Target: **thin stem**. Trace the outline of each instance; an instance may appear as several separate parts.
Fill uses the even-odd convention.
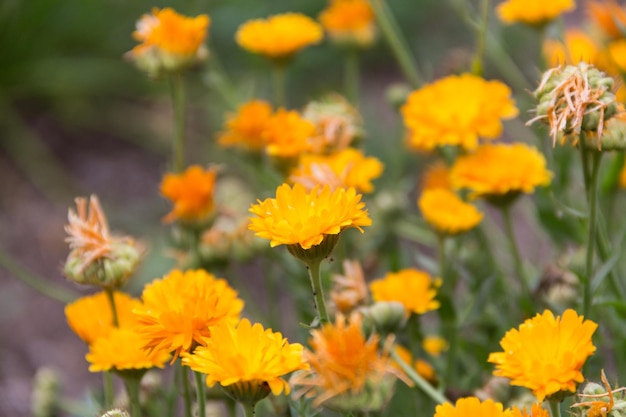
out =
[[[457,349],[457,335],[458,331],[457,314],[453,301],[456,285],[456,281],[452,275],[448,272],[445,247],[446,237],[442,235],[438,235],[438,251],[439,273],[443,283],[439,296],[441,305],[439,314],[441,318],[443,331],[450,347],[447,353],[447,357],[446,368],[444,376],[444,385],[448,386],[454,379]]]
[[[511,204],[505,204],[501,209],[506,233],[514,259],[514,265],[516,273],[521,284],[523,293],[522,306],[527,314],[532,314],[532,294],[529,279],[524,268],[523,262],[516,238],[510,211]]]
[[[104,407],[109,410],[113,405],[114,395],[112,375],[112,372],[107,371],[103,373],[103,385],[104,403]]]
[[[255,408],[256,404],[253,405],[248,403],[242,403],[242,404],[244,411],[244,416],[247,417],[254,417],[255,415]]]
[[[598,174],[602,152],[598,151],[593,151],[592,156],[591,177],[590,175],[587,192],[589,209],[588,226],[588,233],[586,261],[583,301],[583,315],[588,318],[591,308],[591,285],[593,270],[594,250],[596,246],[597,213],[597,202]],[[585,146],[581,142],[580,147]]]
[[[438,404],[442,404],[450,401],[444,396],[444,394],[437,390],[429,383],[422,377],[411,367],[405,362],[402,359],[392,347],[390,354],[392,358],[401,368],[407,375],[416,385],[420,389],[434,401]]]
[[[115,327],[119,327],[119,320],[116,306],[114,294],[114,290],[111,288],[106,287],[104,290],[105,293],[109,302],[111,309],[113,325]]]
[[[175,123],[175,136],[173,142],[172,154],[173,160],[173,170],[176,172],[180,172],[184,169],[185,161],[184,155],[185,151],[185,102],[184,81],[182,73],[176,73],[171,75],[171,79],[170,81]]]
[[[484,61],[486,38],[488,30],[489,16],[490,4],[490,0],[481,0],[481,21],[476,31],[476,50],[472,66],[472,74],[482,77],[484,69]]]
[[[206,417],[205,392],[205,384],[204,379],[202,373],[195,371],[194,375],[196,383],[197,394],[198,404],[198,417]]]
[[[548,401],[552,417],[561,417],[560,402],[558,401]]]
[[[321,278],[321,273],[320,268],[321,264],[321,260],[315,260],[310,262],[307,266],[309,277],[311,281],[315,304],[315,307],[318,314],[319,320],[320,325],[328,322],[328,317],[325,304],[323,289]]]
[[[359,92],[359,82],[360,78],[359,67],[359,51],[355,48],[350,48],[345,51],[344,87],[346,96],[353,105],[358,106]]]
[[[140,390],[140,378],[123,378],[125,387],[127,392],[130,404],[130,411],[131,417],[141,417],[141,408],[139,396]]]
[[[183,387],[183,392],[185,408],[185,417],[192,417],[192,407],[191,392],[189,384],[188,372],[188,368],[182,365],[182,363],[179,359],[179,365],[181,366],[181,370]]]
[[[276,107],[286,107],[287,103],[286,94],[286,65],[279,63],[275,63],[273,66],[273,77],[274,99]]]
[[[166,417],[174,417],[177,403],[178,393],[178,389],[182,375],[182,366],[178,365],[174,367],[174,374],[172,375],[171,386],[168,394],[166,400],[166,406],[167,410]]]

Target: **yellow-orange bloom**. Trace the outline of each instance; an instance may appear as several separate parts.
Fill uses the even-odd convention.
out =
[[[437,288],[441,283],[441,279],[432,280],[428,273],[412,268],[408,268],[395,272],[390,272],[385,277],[375,280],[370,283],[370,288],[372,295],[373,301],[397,301],[403,304],[408,313],[423,314],[429,311],[438,309],[441,304],[435,299],[437,292]]]
[[[165,175],[161,183],[160,191],[162,195],[174,203],[174,207],[171,212],[166,215],[163,220],[166,222],[172,222],[178,220],[185,222],[203,221],[214,211],[214,193],[217,171],[215,168],[204,169],[198,165],[188,167],[182,174],[169,173]]]
[[[366,157],[362,151],[352,148],[347,148],[341,151],[327,155],[317,155],[313,154],[303,155],[300,159],[299,166],[293,170],[289,178],[291,182],[303,184],[307,189],[311,189],[317,185],[327,184],[333,189],[340,187],[346,188],[355,187],[359,192],[368,193],[373,191],[374,187],[371,181],[380,176],[383,170],[383,165],[376,157]]]
[[[562,65],[576,65],[581,61],[597,65],[598,53],[598,49],[593,39],[585,32],[579,29],[568,29],[564,35],[564,42],[558,41],[554,39],[547,39],[542,47],[550,68]]]
[[[623,54],[626,54],[626,39],[619,39],[609,43],[607,48],[609,57],[612,64],[616,65],[619,72],[626,73],[626,59]]]
[[[552,0],[548,1],[540,0],[507,0],[498,5],[496,10],[499,17],[503,22],[509,24],[519,22],[531,25],[542,25],[552,20],[565,12],[571,11],[575,9],[576,5],[574,0]]]
[[[459,146],[465,149],[477,148],[479,139],[497,139],[503,131],[502,120],[515,117],[518,113],[509,88],[500,81],[489,81],[471,74],[449,76],[424,86],[410,94],[405,105],[401,109],[404,123],[408,130],[407,143],[410,148],[417,150],[432,150],[437,147],[446,145]]]
[[[459,398],[454,406],[450,403],[439,404],[436,408],[434,417],[508,417],[512,417],[510,409],[504,409],[502,403],[497,403],[490,399],[482,402],[476,397]]]
[[[294,158],[312,150],[311,138],[314,136],[316,128],[312,123],[302,118],[297,111],[289,111],[281,107],[274,115],[267,120],[262,136],[265,142],[267,155],[285,158]]]
[[[575,392],[578,383],[584,380],[581,370],[586,360],[596,349],[592,342],[592,336],[598,326],[597,324],[580,316],[572,309],[568,309],[560,316],[555,317],[553,313],[547,310],[526,321],[517,329],[510,329],[500,342],[503,352],[491,353],[487,361],[496,364],[494,375],[509,378],[512,385],[522,386],[530,389],[540,402],[546,397],[561,391]]]
[[[257,19],[251,20],[241,25],[236,34],[236,42],[243,48],[251,52],[261,54],[269,58],[278,59],[287,58],[305,47],[319,43],[323,37],[323,28],[310,17],[297,13],[286,13],[272,16],[266,19]]]
[[[267,383],[273,394],[278,396],[282,391],[289,395],[290,387],[282,376],[296,370],[307,369],[308,365],[304,362],[303,347],[300,343],[288,343],[281,333],[266,329],[259,323],[252,325],[248,319],[243,319],[236,325],[224,322],[211,328],[211,337],[202,339],[203,343],[194,350],[193,354],[184,354],[183,363],[196,371],[201,372],[207,375],[207,385],[212,386],[217,383],[225,387],[235,384],[252,382]]]
[[[550,417],[548,410],[544,409],[540,403],[533,403],[531,407],[530,412],[527,411],[526,407],[520,408],[513,406],[511,409],[512,414],[511,417]]]
[[[332,39],[338,43],[363,47],[369,46],[374,42],[376,34],[375,17],[372,9],[367,0],[330,0],[330,4],[319,16],[319,21]]]
[[[522,143],[509,144],[485,145],[480,147],[473,153],[457,158],[451,170],[451,182],[456,189],[469,189],[474,197],[484,197],[488,198],[520,193],[530,193],[534,192],[535,187],[548,185],[551,180],[552,173],[547,169],[545,157],[535,148]]]
[[[105,292],[100,292],[93,295],[83,297],[65,306],[65,313],[68,324],[73,331],[87,344],[91,344],[100,337],[106,336],[114,327],[112,309],[109,299]],[[119,327],[131,328],[136,324],[136,320],[132,310],[141,304],[139,300],[131,297],[128,294],[117,291],[113,293]]]
[[[262,149],[265,143],[263,137],[263,133],[268,121],[272,115],[272,106],[268,102],[261,100],[252,100],[239,107],[236,114],[229,115],[225,124],[226,130],[219,135],[218,140],[219,144],[226,147],[235,146],[257,151]]]
[[[587,0],[586,4],[588,14],[597,26],[600,27],[607,36],[612,39],[623,37],[623,31],[621,28],[626,25],[626,9],[617,2],[617,0]]]
[[[349,313],[360,305],[366,300],[368,293],[367,286],[361,265],[358,261],[344,260],[343,265],[344,275],[333,274],[332,279],[333,283],[333,287],[330,294],[331,299],[338,310],[344,313]]]
[[[444,351],[448,349],[448,342],[443,338],[439,336],[429,335],[431,336],[425,336],[423,341],[422,346],[425,351],[432,356],[438,356]]]
[[[437,161],[426,168],[422,175],[421,184],[422,190],[439,189],[445,189],[452,190],[452,186],[450,183],[450,168],[442,161]]]
[[[479,224],[483,217],[476,207],[471,204],[465,202],[459,198],[457,194],[449,190],[438,188],[423,191],[418,201],[418,205],[427,223],[433,227],[437,232],[448,235],[452,235],[467,232]]]
[[[163,368],[170,357],[169,352],[161,350],[154,350],[148,351],[143,349],[144,341],[133,329],[127,328],[112,328],[108,335],[98,338],[90,347],[90,351],[85,357],[90,364],[89,371],[94,372],[115,370],[119,371],[145,369],[149,369],[153,367]]]
[[[135,330],[144,337],[144,347],[158,350],[175,351],[175,359],[183,351],[189,352],[195,344],[203,343],[203,338],[210,337],[211,333],[209,327],[224,321],[237,321],[244,304],[237,296],[237,292],[223,279],[217,278],[203,270],[190,270],[183,272],[179,270],[173,270],[168,275],[145,286],[142,295],[143,305],[134,309],[139,324]]]
[[[370,226],[371,222],[364,204],[354,188],[347,189],[339,188],[333,191],[327,186],[314,188],[309,192],[300,184],[295,184],[292,189],[287,183],[277,187],[276,198],[269,198],[252,205],[249,211],[257,216],[250,218],[249,228],[258,236],[269,240],[272,247],[283,244],[290,245],[299,245],[304,249],[309,249],[313,246],[320,244],[326,235],[336,235],[348,228],[356,228],[362,232],[362,226]]]

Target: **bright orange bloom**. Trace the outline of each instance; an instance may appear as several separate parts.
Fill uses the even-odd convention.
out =
[[[339,311],[343,313],[349,313],[365,301],[368,295],[368,290],[361,265],[358,261],[343,260],[343,265],[344,275],[333,274],[332,279],[333,283],[333,287],[330,294],[331,299]]]
[[[508,417],[512,417],[510,409],[505,409],[501,403],[497,403],[490,399],[482,402],[476,397],[459,398],[454,405],[447,403],[437,405],[434,417]]]
[[[439,146],[452,145],[471,150],[477,147],[479,138],[488,139],[496,139],[501,135],[503,128],[501,120],[516,117],[518,111],[511,96],[511,89],[499,81],[489,81],[471,74],[464,74],[459,76],[453,75],[424,86],[410,94],[405,104],[401,109],[404,123],[408,130],[407,143],[410,148],[417,150],[432,150]]]
[[[371,225],[371,220],[368,215],[361,198],[354,188],[347,189],[339,188],[333,191],[327,185],[322,188],[318,186],[308,191],[300,184],[295,184],[292,189],[287,183],[277,187],[276,198],[269,198],[252,205],[249,211],[257,216],[250,218],[249,228],[258,236],[269,240],[272,247],[283,244],[290,245],[298,244],[304,249],[309,249],[313,246],[318,245],[324,240],[325,235],[336,235],[348,228],[354,227],[363,232],[361,227]]]
[[[577,29],[568,29],[564,35],[564,43],[553,39],[547,39],[544,44],[543,49],[548,62],[548,67],[557,67],[561,65],[576,65],[581,61],[596,65],[598,56],[598,48],[592,38],[584,31]]]
[[[548,1],[540,0],[507,0],[498,5],[497,9],[497,13],[501,20],[508,24],[519,22],[525,23],[531,25],[542,25],[552,20],[565,12],[571,11],[575,9],[576,5],[574,0],[552,0]]]
[[[597,324],[580,316],[572,309],[568,309],[560,316],[555,317],[553,313],[547,310],[524,322],[519,328],[509,330],[500,342],[503,351],[490,354],[488,361],[497,365],[493,375],[509,378],[512,384],[529,388],[541,403],[547,396],[563,391],[575,392],[578,383],[584,380],[581,370],[586,360],[596,349],[592,342],[592,336],[598,326]]]
[[[597,26],[601,28],[604,33],[611,39],[615,39],[623,37],[622,27],[626,26],[626,9],[615,0],[587,0],[586,4],[588,14]]]
[[[281,107],[274,115],[267,120],[262,136],[265,141],[267,155],[285,158],[291,158],[298,157],[302,154],[312,150],[311,138],[315,135],[315,126],[310,122],[302,118],[300,114],[296,111],[289,111]]]
[[[465,202],[452,191],[441,188],[437,189],[424,190],[417,202],[426,222],[430,225],[438,232],[447,235],[453,235],[466,232],[472,229],[480,223],[483,217],[476,207],[471,204]]]
[[[438,161],[428,166],[422,175],[421,186],[423,191],[433,189],[445,189],[452,190],[449,177],[450,171],[449,167],[442,161]]]
[[[145,286],[142,295],[143,306],[134,309],[139,324],[136,330],[144,339],[144,347],[156,350],[174,351],[176,359],[182,351],[189,352],[195,344],[203,343],[203,339],[211,335],[210,326],[216,325],[222,321],[237,321],[244,304],[237,296],[237,292],[223,279],[217,278],[203,270],[190,270],[183,272],[179,270],[173,270],[168,275]]]
[[[373,11],[367,0],[330,0],[330,4],[319,16],[319,20],[324,28],[333,40],[340,44],[354,45],[364,47],[371,45],[374,42],[376,33],[375,18]]]
[[[272,114],[272,105],[262,100],[252,100],[239,107],[236,114],[229,115],[225,124],[226,130],[219,134],[218,143],[223,146],[236,146],[253,150],[261,150],[265,143],[263,136],[263,132]]]
[[[172,222],[176,220],[180,220],[185,222],[202,221],[206,219],[214,210],[214,191],[217,174],[217,170],[213,168],[205,170],[200,165],[195,165],[186,169],[183,173],[179,174],[169,173],[165,175],[161,183],[161,194],[173,202],[174,206],[173,210],[164,217],[164,222]]]
[[[273,59],[287,58],[305,47],[319,43],[323,37],[322,27],[309,17],[298,13],[287,13],[271,16],[267,19],[257,19],[251,20],[241,25],[236,34],[236,42],[243,48],[251,52],[261,54]]]
[[[411,268],[407,268],[394,273],[390,272],[385,277],[375,280],[370,283],[370,289],[372,293],[372,297],[374,301],[397,301],[403,304],[408,313],[423,314],[429,311],[438,309],[441,304],[435,299],[437,292],[436,288],[441,284],[440,279],[433,281],[428,273]]]
[[[548,410],[544,409],[540,403],[534,403],[531,407],[530,412],[527,411],[526,407],[520,408],[514,406],[511,408],[512,416],[510,417],[550,417]]]

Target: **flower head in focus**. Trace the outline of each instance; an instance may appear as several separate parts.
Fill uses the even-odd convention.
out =
[[[142,336],[145,348],[174,352],[177,359],[181,352],[189,352],[198,344],[204,343],[204,338],[211,336],[210,327],[218,324],[223,321],[238,321],[244,303],[224,279],[217,278],[203,270],[173,270],[168,275],[145,286],[142,295],[142,306],[134,309],[138,324],[135,331]]]
[[[552,0],[548,1],[538,0],[506,0],[498,5],[496,10],[499,17],[504,23],[511,24],[517,22],[521,22],[530,25],[537,26],[541,26],[560,16],[563,13],[574,10],[576,6],[575,0]]]
[[[248,319],[243,319],[237,324],[223,322],[211,328],[211,338],[202,338],[202,346],[198,346],[192,354],[184,354],[183,363],[194,370],[208,375],[206,381],[209,386],[219,383],[229,394],[244,393],[246,398],[235,398],[240,401],[254,403],[271,392],[275,395],[290,392],[290,387],[282,377],[290,372],[308,368],[303,356],[303,346],[298,343],[290,343],[279,333],[265,328],[259,323],[252,325]]]
[[[430,151],[438,147],[449,145],[471,150],[478,146],[479,139],[497,139],[503,131],[502,120],[515,117],[518,113],[509,88],[500,81],[489,81],[471,74],[458,75],[449,76],[427,85],[411,93],[401,111],[405,125],[408,129],[407,144],[411,149]]]
[[[403,304],[407,313],[423,314],[429,311],[435,310],[439,308],[440,304],[435,298],[437,293],[437,287],[441,285],[441,279],[432,280],[428,273],[416,269],[409,268],[394,272],[390,272],[385,277],[375,280],[370,283],[370,288],[372,295],[373,301],[397,301]]]
[[[278,60],[287,60],[294,54],[305,47],[319,43],[323,37],[323,28],[310,17],[297,13],[286,13],[272,16],[266,19],[257,19],[251,20],[241,25],[236,34],[236,40],[239,46],[253,53],[261,54],[271,59]]]
[[[330,297],[337,309],[343,313],[348,313],[352,311],[364,302],[368,295],[368,290],[361,265],[358,261],[344,260],[343,265],[344,275],[334,274],[332,277],[333,287],[330,294]]]
[[[481,222],[483,216],[474,205],[464,202],[454,191],[438,188],[423,191],[418,201],[418,205],[427,223],[433,227],[437,232],[446,235],[453,235],[466,232],[472,229]]]
[[[263,136],[263,132],[269,119],[272,115],[272,105],[262,100],[252,100],[238,107],[236,114],[228,116],[225,124],[226,130],[219,135],[218,142],[221,146],[229,147],[234,146],[255,151],[261,150],[264,146],[265,142]]]
[[[509,378],[512,385],[521,386],[530,389],[540,402],[552,395],[564,391],[575,392],[577,385],[584,380],[581,370],[586,360],[596,349],[592,341],[592,336],[598,326],[597,324],[580,316],[572,309],[568,309],[560,317],[547,310],[526,321],[517,329],[510,329],[499,343],[504,351],[490,354],[488,361],[497,365],[493,375]],[[536,343],[539,339],[543,343]]]
[[[458,399],[455,404],[447,403],[437,405],[434,417],[512,417],[510,409],[505,410],[502,404],[489,399],[482,402],[476,397],[468,397]]]
[[[364,48],[372,45],[375,40],[376,36],[375,16],[373,11],[367,0],[330,0],[329,6],[319,14],[319,20],[333,42],[341,45]]]
[[[217,169],[213,168],[205,169],[198,165],[194,165],[187,168],[182,174],[169,173],[164,176],[160,187],[160,191],[162,195],[174,203],[172,211],[165,216],[163,220],[168,223],[178,220],[185,223],[202,223],[206,221],[214,211],[214,196],[215,184],[217,176]]]

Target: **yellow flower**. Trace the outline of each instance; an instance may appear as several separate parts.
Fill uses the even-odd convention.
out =
[[[292,158],[299,157],[301,154],[312,150],[311,139],[315,133],[315,126],[310,122],[302,118],[297,111],[289,111],[281,107],[274,115],[267,120],[262,136],[265,142],[267,155],[284,158]]]
[[[262,149],[264,145],[263,132],[269,119],[272,115],[272,106],[267,102],[260,100],[252,100],[238,107],[237,113],[228,117],[225,125],[227,130],[219,134],[218,143],[224,147],[236,146],[257,151]]]
[[[626,59],[623,54],[626,54],[626,39],[618,39],[608,44],[608,53],[612,63],[616,65],[619,72],[624,74],[626,71]]]
[[[475,397],[459,398],[454,405],[447,403],[437,405],[434,417],[511,417],[511,411],[508,409],[504,410],[502,403],[497,403],[490,399],[481,402],[478,398]]]
[[[114,326],[111,305],[105,292],[100,292],[93,295],[83,297],[65,306],[65,313],[68,324],[73,331],[87,344],[92,344],[97,338],[105,336],[109,333]],[[133,309],[141,304],[139,300],[135,299],[124,293],[115,291],[114,297],[119,327],[132,328],[136,323],[135,317],[132,313]]]
[[[173,210],[164,217],[164,222],[172,222],[176,220],[180,220],[184,222],[200,222],[207,219],[214,209],[214,191],[217,174],[217,170],[213,168],[205,170],[199,165],[189,166],[182,174],[169,173],[165,175],[161,183],[160,191],[162,195],[173,202],[174,206]]]
[[[467,232],[479,224],[483,217],[476,207],[463,201],[451,190],[441,189],[432,189],[423,191],[418,201],[418,205],[427,223],[433,227],[438,232],[447,235],[452,235]]]
[[[500,196],[511,195],[516,195],[521,192],[530,193],[534,192],[535,187],[549,185],[552,173],[546,169],[546,162],[544,157],[536,148],[520,143],[510,144],[484,145],[478,148],[474,153],[459,157],[454,164],[451,170],[451,182],[456,189],[469,189],[474,197],[496,198]]]
[[[252,205],[249,211],[257,216],[251,218],[249,228],[258,236],[269,240],[272,247],[283,244],[290,245],[299,245],[305,250],[321,243],[326,235],[337,235],[347,228],[354,227],[363,232],[361,227],[371,225],[371,220],[368,215],[361,198],[354,188],[347,189],[339,188],[333,191],[327,185],[322,188],[318,186],[309,192],[300,184],[295,184],[292,189],[287,183],[277,187],[276,198],[269,198]]]
[[[352,314],[348,323],[342,314],[337,314],[335,323],[327,323],[322,328],[311,331],[312,338],[309,342],[313,350],[305,350],[305,357],[310,365],[310,370],[295,374],[291,381],[295,385],[302,385],[303,389],[298,392],[296,396],[304,394],[308,397],[314,397],[313,404],[318,406],[336,397],[357,396],[367,390],[374,391],[381,388],[386,377],[397,374],[386,350],[379,351],[379,337],[375,334],[366,339],[362,331],[362,317],[358,314]],[[337,397],[333,404],[337,404],[342,400]]]
[[[268,384],[273,394],[278,395],[282,392],[289,394],[290,388],[287,382],[281,378],[292,371],[309,368],[304,361],[303,346],[298,343],[291,344],[278,332],[274,332],[270,329],[264,329],[262,325],[258,323],[252,325],[248,319],[242,319],[236,326],[232,323],[223,322],[211,328],[211,338],[202,338],[202,346],[198,346],[192,354],[184,354],[183,363],[194,370],[206,374],[206,380],[209,387],[217,383],[225,387],[235,384],[254,382],[261,384]]]
[[[577,29],[568,29],[564,35],[564,43],[553,39],[547,39],[544,44],[543,49],[548,62],[548,67],[557,67],[564,64],[575,65],[581,61],[593,64],[597,64],[598,53],[598,49],[592,38],[584,31]]]
[[[348,313],[356,308],[367,299],[368,291],[361,265],[358,261],[344,260],[343,265],[344,275],[334,274],[332,277],[333,287],[330,294],[331,299],[339,311],[344,313]]]
[[[383,278],[375,280],[370,283],[370,288],[372,295],[374,301],[397,301],[403,304],[408,313],[423,314],[429,311],[439,309],[439,302],[435,299],[437,291],[436,289],[440,284],[440,279],[433,281],[427,273],[416,269],[408,268],[394,273],[390,272]]]
[[[521,22],[531,25],[542,25],[552,20],[561,14],[575,9],[576,5],[574,0],[552,0],[548,1],[540,0],[507,0],[498,5],[497,9],[497,13],[500,19],[505,23],[509,24],[517,22]]]
[[[173,270],[168,275],[145,286],[142,295],[143,306],[134,309],[139,325],[135,330],[144,337],[144,347],[158,350],[175,351],[175,359],[184,351],[189,352],[195,344],[202,343],[203,339],[212,335],[209,327],[224,321],[233,321],[238,319],[244,303],[237,296],[237,292],[223,279],[217,278],[203,270],[190,270],[183,272],[179,270]]]
[[[372,192],[374,188],[371,181],[380,176],[383,170],[383,165],[376,157],[366,157],[362,151],[352,148],[347,148],[341,151],[327,155],[303,155],[297,168],[292,171],[288,181],[303,184],[307,189],[311,189],[315,186],[327,184],[333,189],[340,187],[346,188],[353,187],[360,192],[367,193]]]
[[[272,16],[267,19],[257,19],[251,20],[241,25],[236,34],[236,41],[243,48],[251,52],[261,54],[269,58],[276,59],[288,58],[295,53],[308,46],[319,43],[323,37],[323,29],[314,20],[302,14],[296,13],[286,13]]]
[[[449,177],[450,171],[449,167],[442,161],[437,161],[427,167],[423,174],[421,182],[422,190],[439,189],[443,189],[452,190]]]
[[[622,37],[623,35],[622,27],[626,24],[626,10],[615,0],[589,0],[586,2],[588,14],[594,22],[609,38],[614,39]]]
[[[530,389],[540,402],[546,397],[561,391],[575,392],[578,383],[584,380],[581,370],[588,356],[594,353],[596,349],[591,340],[593,334],[597,328],[597,324],[578,315],[574,310],[568,309],[560,316],[555,317],[552,312],[547,310],[526,321],[517,329],[510,329],[500,342],[503,352],[491,353],[487,361],[496,364],[494,375],[509,378],[512,385],[521,386]]]
[[[498,81],[487,81],[482,78],[469,74],[464,74],[459,76],[450,76],[424,86],[410,94],[405,105],[401,109],[404,123],[408,130],[407,144],[412,149],[430,151],[437,147],[446,145],[459,146],[465,149],[473,149],[477,147],[479,138],[496,139],[501,135],[503,128],[501,120],[515,117],[519,113],[511,96],[511,90],[504,84]]]
[[[319,21],[332,39],[339,44],[351,46],[367,47],[373,43],[376,35],[375,18],[373,11],[367,0],[330,0],[330,4],[319,16]]]
[[[510,417],[550,417],[550,413],[545,409],[538,403],[534,403],[531,407],[530,414],[526,409],[526,407],[520,408],[514,406],[511,408],[512,416]]]
[[[89,353],[85,357],[90,364],[89,371],[94,372],[115,370],[119,371],[143,369],[148,369],[154,367],[163,368],[171,355],[166,351],[156,349],[149,351],[143,349],[144,340],[133,329],[127,328],[113,328],[107,335],[97,339],[91,344]]]
[[[429,335],[431,336],[425,336],[422,345],[423,349],[429,354],[436,357],[440,355],[444,351],[448,350],[448,342],[440,336]]]

